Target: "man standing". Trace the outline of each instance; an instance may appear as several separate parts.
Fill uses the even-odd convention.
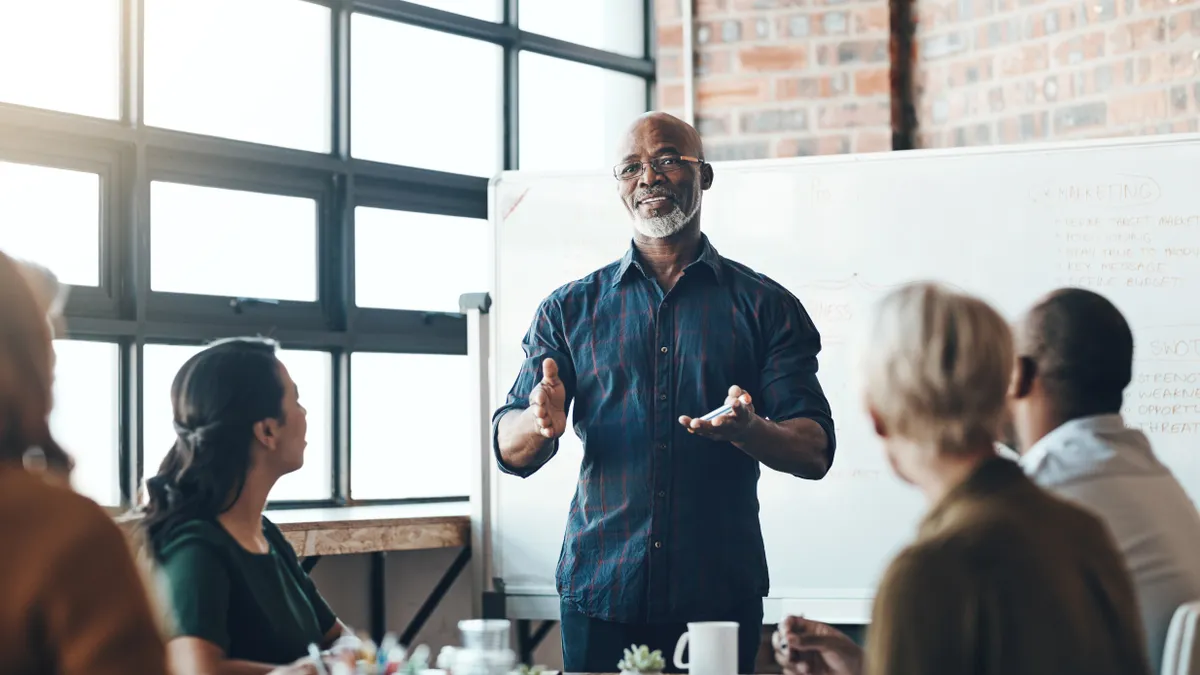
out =
[[[1016,338],[1019,359],[1010,404],[1016,435],[1022,449],[1021,466],[1037,484],[1098,514],[1112,531],[1135,583],[1153,673],[1159,673],[1167,629],[1178,605],[1200,599],[1200,513],[1172,474],[1155,456],[1143,432],[1126,427],[1120,413],[1124,390],[1132,380],[1133,337],[1127,322],[1115,306],[1097,293],[1080,289],[1064,289],[1051,293],[1029,311],[1017,327]]]
[[[632,245],[622,259],[557,289],[540,304],[523,344],[526,359],[504,405],[493,415],[494,449],[502,470],[525,478],[554,456],[573,401],[573,427],[583,442],[584,456],[567,523],[557,574],[565,671],[612,672],[625,647],[637,643],[670,653],[688,621],[727,620],[740,622],[739,670],[750,674],[759,644],[768,576],[758,511],[759,464],[806,479],[822,479],[832,464],[835,442],[830,408],[816,377],[820,335],[800,302],[778,283],[718,254],[699,227],[702,196],[715,178],[694,127],[664,113],[649,113],[637,119],[626,136],[614,173],[619,193],[635,225]],[[727,403],[732,411],[708,421],[700,417]]]

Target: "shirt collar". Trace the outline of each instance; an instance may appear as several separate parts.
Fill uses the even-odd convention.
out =
[[[723,278],[723,259],[711,243],[706,235],[702,233],[700,251],[697,259],[686,267],[690,268],[698,264],[703,264],[711,269],[715,278],[719,283]],[[611,286],[617,287],[623,280],[631,267],[635,269],[648,279],[648,276],[642,266],[635,246],[631,240],[630,247],[621,259],[616,275]]]
[[[1063,423],[1034,443],[1027,452],[1023,454],[1018,462],[1027,474],[1035,474],[1055,450],[1064,446],[1069,439],[1078,435],[1118,432],[1126,429],[1124,421],[1120,414],[1114,413],[1077,418]]]

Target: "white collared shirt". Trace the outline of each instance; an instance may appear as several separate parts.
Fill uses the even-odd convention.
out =
[[[1125,558],[1136,586],[1153,674],[1159,672],[1168,625],[1178,605],[1200,599],[1200,512],[1173,475],[1154,455],[1148,439],[1141,431],[1126,427],[1121,416],[1113,414],[1078,419],[1065,423],[1038,441],[1019,459],[1023,469],[1039,486],[1095,512],[1107,524]]]

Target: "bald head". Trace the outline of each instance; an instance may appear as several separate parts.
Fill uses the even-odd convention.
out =
[[[1070,418],[1120,412],[1124,390],[1131,381],[1134,344],[1131,329],[1120,311],[1109,301],[1098,293],[1076,288],[1056,290],[1044,298],[1027,313],[1017,331],[1018,354],[1033,362],[1034,371],[1061,414]]]
[[[637,154],[648,145],[652,145],[656,142],[665,141],[676,147],[678,154],[689,155],[703,159],[703,147],[700,135],[693,126],[674,116],[664,112],[652,111],[641,115],[634,120],[625,133],[618,151],[618,159]]]

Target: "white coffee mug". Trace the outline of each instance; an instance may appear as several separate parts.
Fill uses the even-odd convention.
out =
[[[739,624],[735,622],[688,622],[688,631],[681,635],[674,653],[674,665],[678,668],[688,670],[691,675],[738,675],[738,640]],[[689,662],[682,662],[685,648],[689,650]]]

